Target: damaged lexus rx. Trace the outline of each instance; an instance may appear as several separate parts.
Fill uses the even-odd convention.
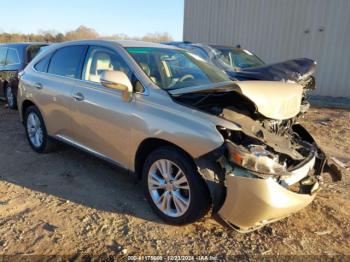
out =
[[[25,128],[28,141],[33,150],[39,153],[49,152],[57,140],[71,145],[129,170],[142,181],[146,197],[156,213],[167,222],[173,224],[186,224],[200,219],[211,209],[229,225],[242,232],[252,230],[296,212],[311,203],[320,188],[321,174],[327,158],[310,135],[298,122],[297,117],[300,111],[303,87],[295,83],[259,81],[232,82],[225,73],[193,54],[171,46],[134,41],[115,41],[89,40],[63,43],[48,47],[33,60],[21,75],[18,99],[19,112]]]

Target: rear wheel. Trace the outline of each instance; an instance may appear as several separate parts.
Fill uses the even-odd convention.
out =
[[[30,145],[33,150],[39,153],[46,153],[52,151],[54,147],[54,143],[49,137],[42,117],[40,112],[36,106],[30,106],[25,113],[25,122],[26,134],[28,141]]]
[[[17,105],[16,97],[15,96],[13,92],[13,90],[11,86],[6,86],[5,93],[8,106],[11,109],[16,109]]]
[[[147,200],[155,211],[162,219],[171,224],[184,224],[196,221],[204,216],[209,209],[210,203],[210,199],[209,192],[205,183],[197,172],[195,167],[191,160],[183,152],[171,147],[162,147],[152,152],[147,158],[143,167],[143,184]]]

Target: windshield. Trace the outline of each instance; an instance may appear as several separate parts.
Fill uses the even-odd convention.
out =
[[[218,49],[221,53],[220,55],[222,59],[232,67],[237,68],[243,68],[256,67],[263,66],[265,63],[259,58],[255,55],[246,50],[240,49],[233,49],[221,48],[223,49]]]
[[[224,72],[209,64],[198,56],[183,50],[160,48],[149,48],[131,47],[133,48],[126,48],[129,53],[136,61],[151,80],[162,89],[174,89],[199,86],[204,85],[221,83],[229,81],[229,79]]]

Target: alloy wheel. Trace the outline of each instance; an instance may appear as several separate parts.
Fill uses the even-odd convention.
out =
[[[32,112],[28,115],[27,120],[27,130],[30,141],[32,144],[33,145],[38,148],[42,145],[43,141],[43,131],[40,119],[39,118],[34,112]]]
[[[7,87],[6,90],[6,96],[7,102],[10,107],[13,107],[14,106],[15,98],[12,92],[12,88],[11,87]]]
[[[182,170],[176,164],[169,160],[165,159],[159,159],[153,163],[149,170],[148,175],[148,189],[152,199],[157,208],[166,215],[173,217],[179,217],[183,215],[188,209],[190,205],[191,197],[190,188],[189,183],[186,176]]]

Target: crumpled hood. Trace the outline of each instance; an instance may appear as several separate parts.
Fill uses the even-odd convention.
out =
[[[252,101],[256,105],[258,112],[268,118],[282,120],[291,118],[296,116],[300,111],[301,102],[303,93],[303,88],[301,85],[292,83],[287,83],[264,81],[245,81],[243,82],[238,82],[236,83],[241,93]]]
[[[254,103],[258,112],[262,115],[270,119],[283,120],[295,117],[300,111],[301,102],[303,93],[303,88],[301,85],[294,83],[287,83],[268,81],[241,81],[237,82],[230,82],[213,85],[209,85],[176,89],[167,91],[174,96],[179,96],[183,94],[196,93],[217,93],[232,92],[232,91],[240,93]]]
[[[292,81],[297,82],[301,80],[306,78],[314,73],[316,68],[316,62],[310,59],[304,58],[300,58],[298,59],[288,60],[288,61],[257,67],[247,68],[243,68],[238,72],[231,70],[226,72],[229,76],[234,78],[238,80],[257,80],[280,81]]]

